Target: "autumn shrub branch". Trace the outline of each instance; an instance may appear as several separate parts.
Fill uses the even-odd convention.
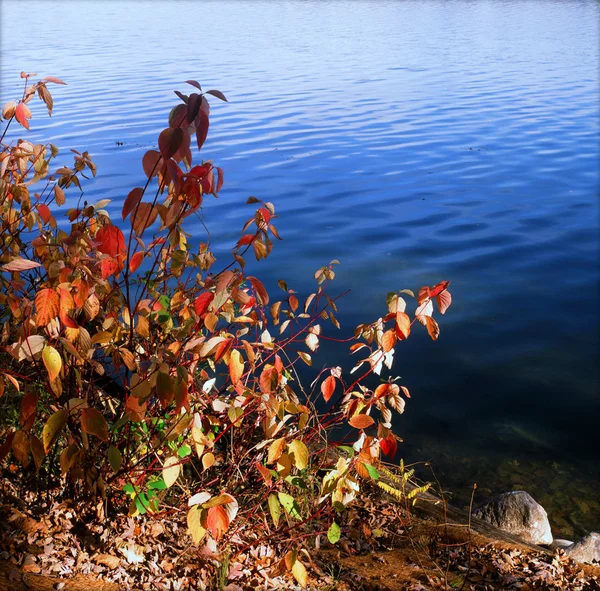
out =
[[[209,130],[209,97],[226,102],[224,94],[188,80],[194,92],[180,93],[154,149],[142,155],[143,179],[126,196],[118,226],[109,217],[106,198],[92,204],[66,196],[98,171],[89,154],[75,151],[73,166],[52,168],[59,151],[53,144],[35,144],[22,139],[4,141],[13,120],[27,131],[32,114],[27,104],[37,95],[52,114],[53,100],[47,85],[65,83],[51,76],[32,83],[32,75],[22,73],[26,85],[21,98],[5,104],[1,114],[6,123],[0,142],[0,285],[1,344],[13,362],[0,379],[0,396],[13,392],[18,420],[0,427],[0,462],[13,458],[25,471],[43,472],[65,490],[108,497],[117,507],[126,498],[129,515],[160,514],[164,505],[185,514],[191,540],[215,550],[226,543],[243,549],[257,537],[242,537],[254,527],[292,547],[283,562],[301,584],[306,583],[306,570],[289,536],[318,521],[333,544],[340,538],[344,511],[360,495],[363,482],[379,479],[380,455],[397,456],[397,438],[392,429],[393,412],[402,413],[410,393],[391,373],[395,348],[408,338],[416,321],[436,340],[440,329],[433,317],[434,301],[442,315],[451,303],[447,281],[419,289],[413,314],[408,315],[406,298],[416,298],[410,289],[388,294],[383,315],[373,322],[359,325],[350,340],[324,334],[328,325],[339,329],[337,301],[326,293],[338,263],[334,261],[315,271],[315,290],[301,303],[296,292],[280,280],[281,297],[274,300],[258,277],[246,274],[247,258],[266,259],[279,237],[274,204],[251,197],[246,203],[256,206],[232,249],[231,259],[218,269],[208,241],[193,247],[185,229],[189,216],[201,217],[204,198],[218,195],[224,184],[224,170],[209,160],[193,161],[192,144],[201,152]],[[314,401],[300,382],[296,364],[311,366],[323,338],[345,347],[359,359],[348,376],[339,366],[322,369],[309,390],[320,397]],[[352,445],[333,443],[327,435],[334,427],[341,426]],[[102,387],[101,378],[108,375],[119,385],[114,393]],[[381,382],[373,389],[369,385],[374,374]]]

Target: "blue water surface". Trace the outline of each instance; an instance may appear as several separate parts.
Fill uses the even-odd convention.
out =
[[[0,77],[3,101],[20,95],[20,70],[57,75],[69,84],[54,88],[55,110],[51,119],[36,105],[29,139],[51,140],[63,149],[89,150],[99,168],[98,178],[84,189],[88,202],[111,197],[110,212],[117,220],[127,192],[144,181],[140,159],[165,126],[170,108],[178,101],[172,90],[192,91],[183,81],[191,78],[227,94],[229,104],[212,101],[211,131],[202,154],[224,168],[226,182],[219,201],[207,200],[204,213],[219,260],[225,260],[252,208],[243,205],[249,194],[274,203],[280,218],[276,223],[283,238],[268,261],[248,266],[273,289],[281,277],[304,296],[312,290],[315,269],[337,257],[341,262],[333,292],[353,289],[340,304],[341,335],[384,312],[386,292],[449,280],[455,303],[441,320],[441,337],[435,344],[422,332],[398,348],[395,370],[414,395],[397,423],[407,460],[431,459],[444,488],[464,504],[474,481],[479,484],[478,500],[512,486],[524,486],[550,505],[555,530],[568,534],[600,527],[599,264],[599,3],[592,0],[270,1],[185,2],[181,1],[3,1],[0,5],[2,28]],[[329,351],[327,360],[347,364],[344,349]],[[191,229],[196,242],[207,239],[201,224]]]

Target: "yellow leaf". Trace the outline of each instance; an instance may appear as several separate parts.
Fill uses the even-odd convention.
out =
[[[243,375],[244,371],[244,362],[240,352],[234,348],[230,353],[229,366],[229,372],[231,380],[234,385],[238,383]]]
[[[207,530],[201,525],[202,518],[202,514],[205,510],[201,509],[196,505],[190,508],[187,514],[187,524],[194,543],[198,544],[205,537]]]
[[[171,456],[166,459],[164,463],[162,472],[164,481],[168,489],[174,484],[178,477],[180,473],[181,467],[180,458],[175,456]]]
[[[42,354],[42,359],[47,371],[48,371],[49,379],[52,383],[59,375],[60,371],[62,367],[62,360],[57,350],[51,346],[46,345],[44,348]]]
[[[288,448],[288,452],[295,466],[300,470],[307,468],[308,465],[309,453],[307,446],[300,440],[294,440],[289,444]]]
[[[202,456],[202,461],[203,467],[205,471],[209,469],[215,462],[215,458],[213,453],[212,452],[208,452]]]
[[[306,588],[308,581],[308,574],[305,567],[297,558],[292,567],[292,573],[294,577],[301,587]]]

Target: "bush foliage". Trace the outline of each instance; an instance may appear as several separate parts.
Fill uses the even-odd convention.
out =
[[[52,113],[53,102],[48,85],[65,83],[51,76],[32,83],[32,75],[23,73],[23,97],[4,106],[0,159],[0,284],[1,342],[10,359],[0,380],[0,393],[18,413],[13,425],[0,426],[0,462],[12,457],[26,471],[44,475],[67,495],[94,494],[108,499],[118,507],[126,498],[129,514],[160,514],[165,504],[187,514],[188,531],[195,544],[226,545],[246,525],[260,524],[261,535],[290,540],[294,528],[314,520],[324,523],[333,544],[341,534],[336,518],[361,492],[362,481],[378,480],[380,455],[396,456],[398,439],[392,429],[392,412],[402,413],[409,393],[390,373],[396,346],[408,338],[415,322],[423,324],[434,341],[440,330],[432,315],[434,301],[442,315],[451,303],[447,282],[419,289],[414,313],[408,315],[405,297],[415,298],[410,289],[388,294],[382,317],[356,328],[348,351],[358,359],[349,375],[339,367],[325,367],[308,389],[298,378],[297,364],[311,365],[320,345],[328,327],[339,328],[336,299],[327,295],[337,260],[316,270],[314,291],[303,300],[281,280],[282,297],[273,298],[258,277],[246,274],[246,257],[267,258],[278,236],[274,204],[251,197],[247,203],[255,205],[227,264],[218,268],[208,240],[193,248],[185,228],[191,216],[202,218],[203,200],[222,191],[224,171],[208,159],[194,164],[192,152],[203,148],[209,128],[209,97],[227,101],[224,95],[190,80],[192,94],[176,93],[181,101],[169,112],[168,125],[158,136],[158,149],[144,153],[138,183],[125,198],[118,226],[109,217],[106,198],[92,205],[82,200],[82,183],[97,170],[88,152],[74,152],[73,166],[54,167],[58,147],[5,138],[12,123],[29,130],[29,104],[37,95]],[[284,562],[300,583],[306,582],[306,570],[293,548]],[[330,441],[328,436],[334,426],[342,426],[348,446]],[[368,386],[372,373],[380,377],[377,387]]]

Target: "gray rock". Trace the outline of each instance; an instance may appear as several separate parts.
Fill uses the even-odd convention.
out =
[[[551,545],[552,550],[553,549],[563,549],[563,550],[570,546],[571,546],[575,543],[573,541],[564,539],[554,539]]]
[[[578,541],[565,548],[565,554],[569,557],[578,562],[591,563],[595,561],[600,562],[600,532],[592,532],[585,536]]]
[[[474,516],[491,524],[506,532],[519,536],[529,543],[547,545],[552,544],[553,538],[546,511],[526,491],[513,491],[499,495],[473,512]]]

